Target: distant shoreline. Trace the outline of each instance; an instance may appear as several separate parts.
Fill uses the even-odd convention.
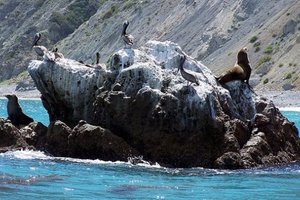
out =
[[[265,97],[268,99],[272,100],[276,107],[283,108],[299,108],[300,106],[300,91],[273,91],[259,90],[255,92],[261,96]]]
[[[23,91],[15,91],[17,84],[0,84],[0,98],[5,98],[5,95],[8,94],[15,94],[20,99],[40,99],[41,95],[41,94],[37,89],[33,90]]]
[[[276,106],[277,107],[278,107],[282,110],[290,110],[295,109],[300,111],[300,91],[277,91],[259,90],[254,91],[259,95],[267,98],[273,101]],[[8,94],[12,94],[12,93],[18,96],[18,98],[23,99],[31,99],[35,100],[40,99],[41,95],[41,93],[36,89],[37,90],[21,91],[15,91],[16,85],[17,84],[1,84],[0,87],[0,98],[5,98],[4,94],[5,95]]]

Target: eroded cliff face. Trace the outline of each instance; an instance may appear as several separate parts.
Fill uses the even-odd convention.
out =
[[[51,121],[60,120],[72,127],[82,119],[93,125],[103,127],[115,136],[109,138],[120,138],[127,145],[126,149],[135,155],[141,155],[147,160],[173,167],[192,167],[199,166],[206,167],[239,168],[288,162],[298,159],[300,152],[300,144],[296,127],[280,114],[279,110],[269,101],[258,96],[250,90],[247,84],[236,81],[231,82],[223,87],[217,83],[214,76],[209,69],[188,55],[183,67],[198,78],[200,85],[187,85],[187,81],[178,73],[180,55],[186,54],[177,44],[170,42],[149,41],[142,47],[138,49],[122,49],[112,55],[110,62],[106,69],[89,68],[75,61],[62,59],[55,62],[39,61],[32,61],[28,70],[41,94],[43,102],[49,113]],[[63,141],[66,146],[64,151],[59,150],[59,155],[78,157],[87,157],[84,152],[75,151],[74,141],[70,131],[65,134]],[[47,135],[57,142],[61,136],[57,131],[48,131]],[[104,154],[93,153],[92,158],[104,159]],[[56,154],[56,145],[52,145],[52,154]],[[99,142],[98,148],[105,144]],[[85,140],[90,138],[88,133]]]
[[[61,59],[54,62],[36,61],[32,61],[30,65],[29,71],[34,80],[37,87],[42,93],[42,99],[44,105],[48,111],[50,117],[50,121],[57,120],[61,120],[70,123],[76,123],[82,119],[92,122],[93,108],[93,103],[95,99],[96,91],[103,83],[106,73],[104,70],[96,69],[90,67],[86,67],[85,65],[73,60]]]

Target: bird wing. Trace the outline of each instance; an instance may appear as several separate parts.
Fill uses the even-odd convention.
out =
[[[44,60],[51,61],[55,61],[55,54],[54,53],[47,50],[45,51],[44,52],[44,57],[43,55]]]
[[[55,58],[56,59],[60,58],[61,59],[65,58],[64,57],[63,54],[58,52],[54,52]]]
[[[127,34],[126,35],[125,34],[123,38],[125,42],[125,43],[129,45],[133,45],[134,39],[135,38],[131,35]]]
[[[47,49],[43,46],[34,46],[33,48],[36,53],[40,56],[44,56],[44,51],[46,50],[47,52]]]

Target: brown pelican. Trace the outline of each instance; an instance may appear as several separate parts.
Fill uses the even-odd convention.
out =
[[[64,59],[64,55],[63,54],[58,52],[58,48],[55,48],[52,52],[54,53],[55,57],[55,59]]]
[[[32,47],[39,56],[43,56],[44,55],[44,51],[47,51],[47,48],[46,47],[37,45],[37,43],[40,39],[41,38],[41,34],[40,33],[36,33],[34,39],[32,46]]]
[[[85,64],[84,61],[80,60],[78,62],[86,66],[87,67],[94,68],[94,66],[89,64]]]
[[[180,70],[182,76],[186,81],[187,79],[187,85],[189,82],[194,83],[197,85],[199,85],[199,82],[196,76],[191,73],[188,73],[188,72],[184,70],[183,65],[186,59],[186,55],[181,55],[180,58],[180,66],[179,64],[177,73]]]
[[[96,52],[96,63],[94,67],[97,68],[103,69],[102,68],[104,67],[99,63],[100,57],[100,53],[98,52]]]
[[[126,33],[127,28],[129,24],[130,23],[126,20],[123,24],[123,28],[121,38],[122,36],[122,38],[125,43],[125,48],[127,44],[128,45],[129,45],[130,48],[133,44],[134,38],[132,35]]]
[[[48,51],[48,49],[46,47],[37,45],[37,43],[40,39],[41,38],[41,34],[40,33],[36,33],[34,39],[32,47],[39,56],[43,56],[43,59],[47,61],[55,61],[55,56],[53,52]]]

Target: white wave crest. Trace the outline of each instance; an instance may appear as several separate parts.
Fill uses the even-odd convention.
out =
[[[19,150],[15,151],[9,151],[4,153],[0,153],[0,156],[18,159],[30,160],[35,159],[42,160],[46,160],[57,161],[55,160],[73,162],[77,163],[94,164],[116,165],[123,165],[134,166],[133,164],[128,161],[129,162],[119,161],[105,161],[97,159],[94,160],[90,159],[82,159],[66,157],[54,157],[46,155],[45,153],[41,151],[27,150]],[[137,166],[153,168],[163,168],[157,163],[153,164],[155,165],[146,164],[146,162],[144,163],[140,163],[135,166]]]
[[[46,155],[45,153],[41,151],[25,150],[19,150],[17,151],[9,151],[5,153],[1,153],[0,155],[2,156],[6,156],[11,158],[24,159],[44,159],[42,160],[50,159],[51,157]]]

